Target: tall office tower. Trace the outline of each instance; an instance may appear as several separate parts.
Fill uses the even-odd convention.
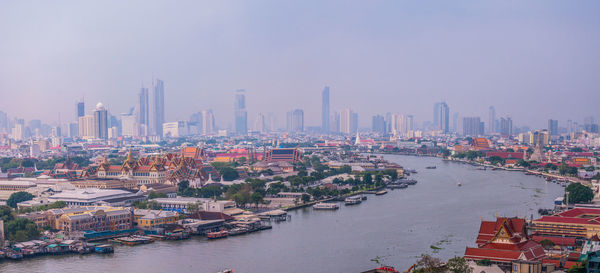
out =
[[[16,140],[22,140],[25,138],[24,133],[24,125],[19,123],[15,123],[13,128],[11,130],[11,139]]]
[[[235,132],[240,135],[246,135],[248,130],[247,129],[247,113],[245,99],[245,89],[240,89],[236,90],[234,107],[235,125]]]
[[[202,134],[205,135],[209,135],[215,132],[215,124],[213,111],[209,109],[210,110],[203,110],[202,113]]]
[[[548,122],[548,131],[551,136],[554,136],[559,135],[558,126],[558,120],[549,119]]]
[[[405,121],[406,128],[406,132],[414,131],[414,116],[412,115],[407,115]]]
[[[496,126],[495,128],[496,120],[496,114],[494,105],[489,107],[488,127],[487,133],[490,134],[496,133]]]
[[[598,133],[599,131],[598,123],[597,125],[595,122],[594,117],[590,116],[584,118],[584,130],[587,132],[594,133]]]
[[[330,130],[330,90],[328,86],[326,86],[322,92],[322,124],[321,129],[323,133],[328,133]]]
[[[77,118],[81,117],[85,115],[85,105],[83,101],[77,103]]]
[[[391,115],[391,120],[390,118],[391,126],[390,131],[393,135],[397,135],[401,134],[405,132],[404,127],[405,129],[405,117],[402,115],[396,113]]]
[[[386,125],[385,118],[381,115],[377,115],[372,117],[372,131],[381,134],[385,134],[386,132],[387,127]]]
[[[440,112],[441,102],[440,104],[439,102],[434,104],[434,108],[433,119],[432,124],[435,130],[438,130],[440,125]]]
[[[139,135],[138,117],[130,113],[123,113],[122,115],[121,113],[122,132],[122,136],[127,137],[135,137]]]
[[[449,131],[449,109],[448,105],[444,102],[442,102],[441,104],[440,102],[439,115],[440,113],[439,120],[439,125],[438,130],[442,131],[444,133],[448,133]]]
[[[164,83],[161,79],[156,79],[154,85],[154,112],[153,110],[154,116],[154,135],[161,137],[163,134],[163,128],[162,124],[163,124],[165,120],[164,97]]]
[[[99,102],[96,106],[96,108],[93,114],[94,134],[92,135],[96,138],[103,139],[107,139],[108,137],[108,113],[101,102]]]
[[[253,131],[261,133],[265,133],[266,131],[266,122],[264,114],[260,113],[258,113],[254,123],[253,130]]]
[[[391,126],[392,113],[388,112],[387,112],[385,116],[386,130],[387,133],[391,132],[392,124]]]
[[[569,119],[568,121],[567,119],[567,133],[569,133],[569,134],[575,131],[573,127],[574,127],[573,125],[573,121]]]
[[[79,137],[85,139],[91,139],[95,137],[94,116],[92,115],[84,115],[78,119],[79,124],[78,125],[79,133]]]
[[[267,118],[266,124],[266,128],[268,132],[272,132],[277,130],[276,119],[274,113],[268,113]]]
[[[68,124],[69,132],[69,137],[74,138],[78,137],[79,135],[79,130],[78,123],[76,122],[72,123],[70,123]]]
[[[145,88],[142,86],[138,95],[137,116],[137,124],[139,127],[139,136],[145,136],[149,135],[150,126],[149,101],[149,93],[148,88]]]
[[[2,111],[0,111],[0,132],[8,133],[9,124],[8,123],[8,117],[6,113]]]
[[[504,137],[511,137],[513,134],[513,130],[512,119],[509,117],[505,118],[504,117],[500,118],[500,134]]]
[[[292,125],[291,127],[293,132],[300,132],[304,131],[304,113],[302,109],[296,109],[292,111]]]
[[[35,120],[31,120],[28,122],[28,126],[30,130],[34,136],[39,137],[41,136],[41,132],[42,124],[41,120],[37,119],[33,119]]]
[[[484,134],[481,130],[481,124],[480,117],[464,117],[463,120],[463,135],[466,136],[478,136]]]
[[[188,126],[189,132],[187,132],[191,135],[198,135],[202,133],[203,122],[202,113],[203,112],[196,112],[191,115],[189,119]]]
[[[458,112],[454,112],[452,116],[452,122],[451,131],[457,133],[458,133],[458,124],[459,114]]]
[[[341,122],[340,113],[335,111],[331,118],[332,119],[330,125],[332,125],[330,129],[332,131],[336,133],[340,133],[341,131]]]
[[[340,132],[346,134],[353,134],[357,132],[358,119],[358,115],[348,108],[348,109],[343,110],[341,114],[340,115]]]

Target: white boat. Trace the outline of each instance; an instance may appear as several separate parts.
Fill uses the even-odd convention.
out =
[[[457,184],[458,187],[461,187],[462,185],[459,181]]]
[[[352,196],[345,198],[345,205],[353,205],[360,204],[362,201],[362,197],[358,195],[356,196]]]
[[[318,210],[335,210],[339,209],[339,206],[335,203],[327,203],[321,202],[314,205],[313,204],[313,209]]]

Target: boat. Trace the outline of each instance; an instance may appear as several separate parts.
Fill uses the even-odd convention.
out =
[[[426,169],[435,169],[438,167],[434,166],[427,166]]]
[[[104,244],[102,245],[98,245],[94,247],[94,252],[97,253],[113,253],[114,251],[114,249],[112,245],[108,244]]]
[[[345,201],[345,205],[354,205],[359,204],[363,201],[362,200],[361,196],[352,196],[345,198],[344,203]]]
[[[321,202],[314,205],[313,204],[313,209],[318,210],[335,210],[339,209],[339,207],[338,205],[334,203],[329,203]]]
[[[386,190],[382,190],[377,192],[376,191],[375,195],[383,195],[387,193],[387,191]]]
[[[217,239],[224,238],[228,237],[229,233],[227,231],[223,230],[222,231],[212,232],[208,232],[206,235],[208,239]]]
[[[387,185],[387,188],[394,189],[400,189],[407,188],[408,186],[407,184],[403,183],[393,183],[395,184],[391,184]]]
[[[113,240],[123,245],[132,246],[138,245],[141,244],[153,243],[154,239],[146,236],[132,235],[133,236],[128,236],[116,238]]]
[[[461,187],[462,185],[459,181],[457,184],[458,187]]]
[[[403,183],[409,185],[415,185],[417,182],[417,180],[411,179],[400,179],[394,182],[396,182]]]
[[[364,201],[365,200],[367,200],[367,196],[365,195],[361,195],[361,199]]]

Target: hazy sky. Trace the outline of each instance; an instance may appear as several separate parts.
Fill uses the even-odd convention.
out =
[[[39,118],[48,122],[55,122],[60,111],[63,122],[74,120],[76,101],[85,96],[87,112],[101,100],[113,114],[125,112],[135,104],[141,83],[149,87],[153,77],[165,80],[166,121],[187,119],[191,113],[207,108],[214,109],[218,125],[224,127],[232,123],[234,89],[247,89],[248,120],[251,128],[257,112],[274,112],[283,125],[285,111],[303,107],[307,126],[320,125],[320,92],[326,84],[331,87],[332,111],[349,107],[358,112],[361,126],[370,126],[371,116],[377,113],[394,112],[415,115],[415,121],[432,120],[433,102],[445,99],[453,112],[459,112],[461,116],[481,116],[487,124],[487,108],[494,104],[498,116],[511,115],[516,125],[546,126],[548,118],[568,119],[581,120],[586,116],[600,117],[600,1],[325,1],[321,0],[273,1],[3,1],[0,6],[0,110],[26,119]]]

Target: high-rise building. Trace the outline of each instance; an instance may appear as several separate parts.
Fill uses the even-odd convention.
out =
[[[9,125],[8,120],[8,116],[5,112],[1,111],[0,112],[0,133],[3,132],[8,133]]]
[[[85,139],[91,139],[95,137],[94,115],[85,115],[81,117],[79,117],[78,121],[79,137]]]
[[[245,89],[236,90],[234,107],[235,125],[235,132],[240,135],[246,135],[248,130],[247,129],[247,113],[245,99]]]
[[[353,134],[357,132],[358,119],[358,115],[348,108],[348,109],[343,110],[341,114],[340,115],[340,132],[344,134]]]
[[[483,134],[483,130],[482,132],[480,117],[464,117],[463,120],[463,135],[466,136],[478,136]]]
[[[511,137],[513,134],[513,128],[512,119],[509,117],[505,118],[504,117],[500,118],[500,134],[504,137]]]
[[[448,133],[450,128],[449,125],[450,118],[449,113],[449,108],[446,102],[440,102],[434,104],[434,114],[433,125],[435,129],[436,130],[440,131],[443,133]]]
[[[459,114],[458,112],[454,112],[452,116],[452,122],[451,131],[457,133],[458,133],[459,119]]]
[[[488,129],[487,133],[490,134],[496,133],[496,129],[495,124],[496,126],[496,116],[495,107],[490,105],[489,110],[488,125]]]
[[[150,128],[149,99],[149,93],[148,88],[145,88],[142,86],[138,95],[137,119],[137,123],[139,126],[139,136],[148,136]]]
[[[267,131],[272,132],[277,130],[276,119],[274,113],[269,113],[268,112],[267,119],[266,123]]]
[[[322,92],[322,124],[321,128],[323,133],[328,133],[330,130],[330,90],[328,86],[326,86]]]
[[[372,117],[372,131],[377,133],[384,134],[386,133],[386,125],[385,118],[381,115],[377,115]]]
[[[450,118],[449,113],[449,109],[448,105],[444,102],[443,101],[440,105],[440,110],[439,127],[438,129],[444,133],[448,133],[449,131],[449,120]]]
[[[72,123],[69,123],[69,137],[74,138],[78,137],[79,135],[79,130],[78,123],[74,123],[76,122]]]
[[[122,132],[122,136],[127,137],[133,137],[138,136],[139,132],[138,128],[138,117],[129,113],[123,113],[125,114],[121,114]]]
[[[330,125],[331,125],[330,129],[332,132],[339,133],[341,132],[341,122],[340,113],[335,111],[331,118],[332,119]]]
[[[300,132],[304,130],[304,114],[303,110],[299,109],[295,109],[286,113],[286,128],[288,132]]]
[[[554,136],[559,135],[558,124],[558,120],[549,119],[548,122],[548,131],[551,136]]]
[[[264,114],[260,113],[258,113],[254,123],[253,131],[261,133],[265,133],[266,131],[266,127],[265,118]]]
[[[154,85],[154,112],[153,110],[154,116],[154,132],[156,136],[163,136],[163,127],[162,125],[165,121],[164,97],[164,83],[161,79],[156,79]]]
[[[77,103],[77,118],[81,117],[85,115],[85,105],[83,101]]]
[[[202,113],[202,134],[205,135],[209,135],[215,132],[215,126],[214,115],[212,110],[203,110]]]
[[[96,106],[96,108],[93,115],[94,121],[93,120],[94,126],[94,134],[93,134],[95,138],[103,139],[107,139],[108,137],[108,113],[101,102],[99,102]]]

